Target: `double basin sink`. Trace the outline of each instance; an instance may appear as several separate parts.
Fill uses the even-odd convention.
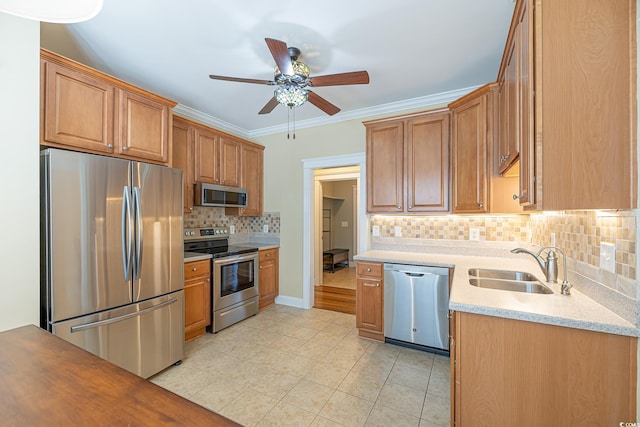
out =
[[[520,292],[542,294],[553,294],[552,290],[541,282],[532,274],[525,272],[505,270],[498,270],[473,268],[468,270],[470,285],[484,288]]]

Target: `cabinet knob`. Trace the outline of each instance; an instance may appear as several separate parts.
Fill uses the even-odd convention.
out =
[[[504,163],[505,161],[509,159],[510,155],[501,155],[500,158],[500,163]]]
[[[367,268],[367,272],[371,272],[371,268]]]
[[[125,151],[127,151],[129,148],[130,147],[124,146],[123,146],[122,150]]]
[[[108,143],[107,148],[112,149],[114,147],[113,144],[109,144]]]
[[[478,207],[482,209],[483,208],[483,204],[482,203],[478,203]]]
[[[517,200],[521,198],[525,197],[525,193],[523,192],[519,195],[513,194],[513,200]]]
[[[259,269],[262,269],[263,267],[264,266],[259,266]]]
[[[397,209],[401,209],[401,206],[399,205],[398,204]]]
[[[272,254],[268,253],[267,252],[266,257],[270,257],[271,255]]]
[[[192,271],[196,272],[194,271],[197,271],[197,269],[198,268],[194,267],[193,266]]]

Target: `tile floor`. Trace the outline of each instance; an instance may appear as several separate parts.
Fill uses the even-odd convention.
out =
[[[307,310],[272,304],[257,315],[215,334],[208,334],[186,345],[186,357],[181,365],[171,367],[151,378],[153,382],[199,404],[247,426],[409,426],[432,427],[449,425],[449,358],[393,345],[376,342],[358,337],[353,315],[317,309]]]

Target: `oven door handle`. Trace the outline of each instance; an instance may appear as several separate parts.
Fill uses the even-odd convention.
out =
[[[251,260],[256,259],[258,254],[257,252],[253,253],[247,254],[246,255],[225,257],[214,259],[214,264],[226,264],[239,262]]]

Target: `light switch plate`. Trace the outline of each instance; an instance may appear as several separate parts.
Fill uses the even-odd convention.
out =
[[[264,233],[268,233],[269,231],[269,226],[268,224],[264,224],[263,227],[263,231]]]
[[[469,240],[474,241],[479,241],[480,237],[480,230],[477,228],[470,228],[469,231]]]
[[[341,223],[341,227],[348,227],[348,221],[342,221]]]
[[[396,226],[395,225],[394,230],[395,237],[402,237],[402,227],[398,226]]]
[[[380,227],[376,225],[372,227],[372,235],[375,237],[379,237],[380,233]]]
[[[610,272],[615,273],[616,255],[616,249],[615,245],[610,243],[602,242],[600,245],[600,268]]]

